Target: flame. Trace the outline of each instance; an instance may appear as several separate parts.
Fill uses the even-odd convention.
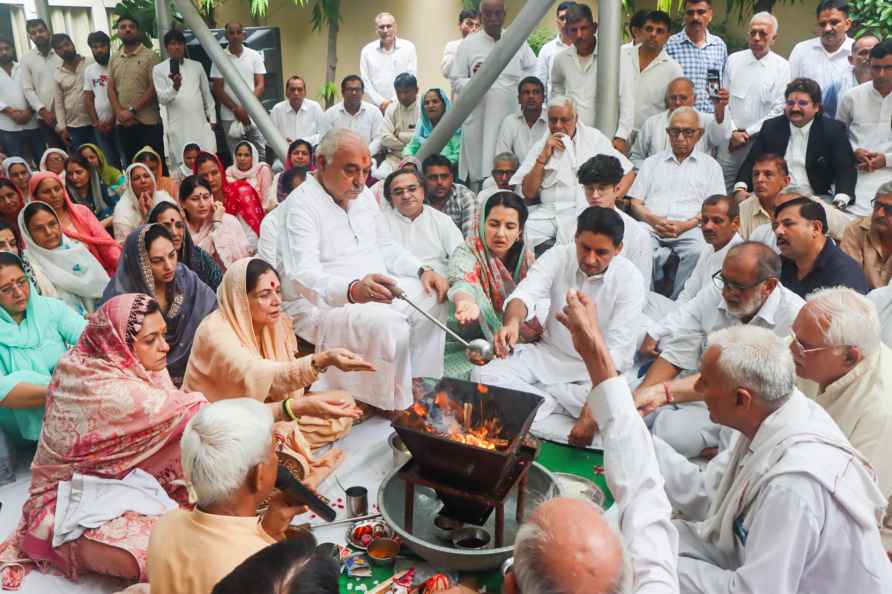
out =
[[[407,410],[406,419],[413,426],[419,429],[463,444],[490,450],[507,447],[510,441],[500,437],[503,431],[503,427],[499,419],[494,416],[481,420],[475,424],[472,423],[474,408],[470,402],[461,403],[452,399],[447,392],[440,390],[431,397],[416,402]],[[478,392],[485,394],[489,390],[485,385],[478,384]],[[439,414],[434,416],[435,422],[431,420],[431,409],[436,409]],[[481,417],[485,416],[486,407],[481,404]]]
[[[477,384],[477,389],[480,394],[487,394],[489,391],[489,387],[483,384]]]

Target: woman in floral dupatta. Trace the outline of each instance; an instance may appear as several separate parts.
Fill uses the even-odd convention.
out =
[[[502,325],[502,317],[506,299],[524,277],[534,261],[534,255],[523,243],[523,230],[528,212],[523,200],[514,193],[506,191],[494,194],[486,203],[479,219],[477,233],[458,248],[450,258],[448,275],[450,284],[448,295],[451,304],[448,325],[466,339],[484,338],[491,341],[494,334]],[[468,380],[472,366],[466,359],[464,346],[447,336],[444,375]],[[541,333],[541,325],[534,319],[521,327],[521,340],[532,341]]]
[[[206,152],[201,152],[195,162],[195,174],[200,176],[210,185],[214,200],[224,205],[226,213],[235,216],[241,225],[249,244],[249,251],[252,256],[255,252],[260,230],[260,225],[265,215],[261,197],[253,187],[245,180],[228,181],[222,162],[216,155]]]
[[[93,315],[76,346],[59,360],[47,397],[43,429],[32,465],[32,483],[17,531],[1,546],[3,588],[18,589],[31,562],[57,569],[71,580],[86,572],[107,574],[132,580],[143,579],[149,534],[157,518],[128,512],[96,528],[86,530],[80,538],[53,548],[52,544],[59,482],[70,481],[75,473],[120,480],[138,467],[152,475],[176,502],[186,503],[186,490],[177,482],[183,478],[180,463],[180,436],[186,424],[206,401],[202,394],[178,391],[172,384],[165,368],[166,343],[156,334],[163,324],[157,302],[145,294],[123,294],[109,301]]]

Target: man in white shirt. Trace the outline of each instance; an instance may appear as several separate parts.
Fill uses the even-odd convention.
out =
[[[716,157],[723,169],[726,186],[730,192],[736,180],[738,172],[752,145],[751,138],[759,132],[765,119],[782,115],[785,101],[784,91],[790,79],[790,69],[787,61],[771,50],[778,36],[778,20],[769,12],[759,12],[750,19],[748,38],[748,48],[731,54],[726,62],[723,80],[730,93],[728,110],[733,130],[730,141],[720,145]]]
[[[704,200],[711,195],[725,193],[720,166],[713,158],[696,150],[696,145],[703,133],[698,114],[692,107],[680,107],[673,112],[669,119],[668,133],[671,149],[651,156],[644,161],[632,186],[628,191],[633,213],[650,227],[652,237],[661,248],[655,255],[654,272],[655,282],[663,280],[663,269],[670,252],[676,255],[679,261],[672,287],[672,298],[677,297],[694,268],[705,244],[699,225],[700,209]]]
[[[578,196],[583,192],[577,178],[579,166],[598,154],[607,154],[618,158],[622,165],[624,173],[618,195],[622,196],[631,185],[635,175],[631,162],[613,147],[609,140],[599,130],[580,123],[572,98],[555,95],[549,102],[547,113],[550,133],[534,145],[519,169],[511,180],[511,184],[521,186],[521,193],[528,205],[532,206],[529,218],[525,227],[525,240],[532,248],[545,247],[555,239],[566,218],[575,216]]]
[[[377,142],[381,147],[384,157],[380,164],[374,172],[375,177],[383,179],[398,168],[403,156],[403,151],[415,134],[420,110],[418,99],[419,88],[416,77],[412,74],[405,72],[398,75],[393,83],[396,94],[396,101],[389,104],[385,111]]]
[[[174,169],[182,165],[183,149],[187,143],[196,143],[205,151],[216,152],[216,137],[211,127],[216,124],[216,107],[207,77],[201,63],[185,58],[186,40],[182,32],[172,29],[166,33],[163,40],[169,59],[161,62],[152,68],[153,83],[159,103],[166,111],[166,121],[165,130],[170,161]],[[176,73],[172,72],[173,62],[177,62]]]
[[[668,39],[671,22],[669,15],[662,11],[657,10],[648,12],[640,32],[641,41],[639,45],[624,46],[622,56],[633,82],[635,103],[634,118],[634,130],[637,132],[648,118],[662,111],[666,107],[665,100],[668,85],[674,80],[683,76],[683,69],[665,50],[665,45]],[[690,103],[693,105],[693,92]]]
[[[540,395],[546,400],[537,411],[536,420],[541,421],[554,412],[564,411],[576,420],[569,437],[572,442],[590,443],[595,429],[594,420],[584,399],[592,387],[585,365],[574,348],[570,334],[556,318],[566,304],[568,290],[580,290],[596,303],[598,324],[604,329],[610,354],[621,372],[631,369],[645,296],[641,275],[631,262],[619,254],[623,246],[624,222],[612,208],[589,207],[578,216],[575,243],[553,247],[539,258],[506,301],[503,325],[494,336],[494,351],[499,358],[472,371],[472,381],[515,389]],[[544,320],[544,332],[539,342],[518,345],[521,322],[531,320],[534,316]],[[545,300],[550,304],[548,313],[534,309]]]
[[[835,421],[853,447],[863,454],[878,475],[880,487],[885,497],[892,501],[892,459],[887,454],[892,438],[892,400],[888,396],[892,390],[892,352],[881,340],[881,326],[876,307],[871,300],[848,288],[837,287],[817,291],[809,296],[793,325],[793,338],[790,347],[796,366],[797,376],[801,379],[800,388],[822,406]],[[887,509],[882,530],[884,547],[892,553],[892,509]]]
[[[551,72],[554,58],[557,54],[573,45],[573,41],[566,32],[566,12],[577,2],[567,1],[562,1],[557,5],[555,25],[558,34],[552,39],[544,44],[540,49],[536,59],[536,75],[543,83],[545,87],[545,91],[544,95],[546,99],[550,96],[550,86]]]
[[[388,176],[384,185],[384,196],[390,207],[382,207],[387,228],[393,239],[421,261],[423,265],[428,266],[444,277],[448,275],[448,262],[455,249],[465,241],[462,234],[448,215],[437,209],[425,204],[425,190],[424,179],[414,167],[395,171]]]
[[[846,125],[857,163],[858,172],[855,190],[855,201],[848,206],[847,211],[859,217],[868,216],[873,210],[871,203],[879,187],[892,179],[892,132],[889,127],[892,120],[892,40],[885,40],[874,47],[870,53],[870,66],[872,73],[872,81],[861,84],[847,91],[841,98],[836,117]]]
[[[853,23],[849,15],[849,3],[845,0],[822,0],[816,7],[817,26],[821,36],[798,42],[791,52],[789,59],[791,79],[802,78],[809,78],[816,81],[825,93],[835,82],[843,80],[849,73],[849,58],[854,40],[847,35]]]
[[[551,96],[567,96],[574,100],[580,123],[593,127],[595,123],[595,110],[597,91],[597,38],[595,34],[596,28],[591,9],[586,4],[578,4],[567,10],[565,25],[567,36],[573,39],[573,46],[562,51],[555,56],[552,66],[550,85]],[[623,77],[621,72],[620,80],[619,117],[617,128],[613,134],[613,145],[621,152],[626,153],[634,126],[634,90],[627,76]]]
[[[42,152],[46,145],[62,146],[62,142],[55,130],[56,120],[54,108],[55,92],[55,72],[62,62],[61,58],[51,49],[51,33],[45,22],[40,18],[26,21],[26,30],[31,41],[35,47],[26,53],[19,62],[22,69],[21,80],[26,99],[37,116],[40,131],[43,136],[43,146],[37,147]]]
[[[564,219],[558,232],[557,244],[573,242],[576,234],[576,216],[590,206],[612,209],[619,215],[624,224],[623,246],[621,255],[633,263],[642,275],[645,291],[649,291],[652,277],[653,255],[654,246],[650,234],[644,225],[634,219],[616,206],[616,202],[622,198],[620,186],[624,174],[622,164],[614,155],[598,154],[586,161],[579,169],[577,178],[584,191],[581,196],[577,194],[576,212],[571,220],[568,216]]]
[[[514,189],[510,181],[520,166],[520,161],[512,152],[501,152],[494,157],[491,175],[483,184],[483,188],[477,195],[477,202],[478,208],[483,208],[491,196],[498,192],[507,190],[514,192]]]
[[[463,132],[459,165],[459,179],[467,182],[472,189],[477,190],[489,171],[495,151],[500,125],[506,116],[517,111],[517,86],[520,80],[535,73],[535,56],[528,44],[524,43],[462,125]],[[454,95],[459,98],[462,91],[482,65],[503,34],[502,28],[506,15],[505,0],[482,0],[479,7],[483,29],[468,36],[460,45],[449,74]]]
[[[315,146],[319,141],[323,115],[323,110],[319,103],[307,97],[307,86],[303,78],[299,76],[292,76],[286,81],[285,90],[285,100],[276,104],[271,111],[271,118],[276,126],[285,137],[289,145],[299,139],[306,140]]]
[[[84,75],[88,60],[77,53],[73,42],[67,34],[62,33],[53,35],[52,40],[53,51],[62,59],[62,63],[57,69],[55,74],[56,90],[54,102],[54,109],[56,120],[56,131],[68,147],[73,150],[85,143],[95,142],[95,137],[89,116],[84,107],[83,91],[84,85]]]
[[[652,440],[632,405],[628,387],[613,363],[609,346],[599,327],[596,306],[582,292],[570,291],[566,298],[568,306],[557,317],[570,331],[574,346],[586,365],[593,388],[586,400],[599,424],[604,453],[605,478],[618,510],[618,533],[590,503],[576,499],[557,498],[540,505],[520,528],[515,541],[513,563],[503,582],[502,591],[507,594],[558,592],[569,594],[590,594],[594,592],[621,592],[629,594],[677,594],[677,533],[670,519],[671,508],[664,489]]]
[[[396,100],[394,81],[399,74],[406,73],[417,75],[417,57],[415,45],[411,42],[397,37],[398,26],[395,17],[387,12],[381,12],[375,18],[374,22],[379,39],[366,44],[361,51],[360,60],[360,72],[369,101],[378,107],[383,115],[389,104]]]
[[[94,31],[88,36],[87,41],[94,59],[93,63],[87,65],[84,74],[84,108],[90,117],[95,134],[97,143],[105,155],[108,163],[114,167],[121,168],[121,160],[117,142],[115,136],[115,114],[108,97],[108,90],[109,78],[108,66],[111,55],[110,45],[111,41],[108,35],[102,31]]]
[[[348,75],[341,81],[341,92],[343,100],[326,110],[323,115],[320,133],[322,135],[335,128],[346,128],[358,133],[368,147],[372,155],[376,155],[380,149],[379,135],[384,122],[381,111],[372,104],[362,100],[364,92],[364,84],[361,77],[354,75]]]
[[[892,348],[892,284],[872,290],[867,296],[876,306],[881,324],[881,337],[885,345]]]
[[[825,113],[832,118],[836,117],[837,110],[841,97],[846,91],[872,79],[870,64],[870,52],[881,40],[874,34],[870,32],[861,32],[854,40],[848,60],[851,65],[849,74],[833,82],[829,88],[824,90],[822,107]]]
[[[681,592],[714,593],[749,592],[852,592],[876,594],[892,591],[892,567],[883,548],[878,524],[887,504],[876,482],[876,474],[823,408],[795,389],[795,366],[785,338],[760,327],[734,327],[710,334],[697,388],[715,422],[734,431],[732,445],[704,469],[682,458],[658,438],[654,443],[669,500],[685,519],[673,521],[679,532],[678,578]]]
[[[635,391],[636,404],[643,415],[654,413],[648,420],[654,434],[665,440],[677,451],[686,457],[700,456],[704,449],[717,447],[719,429],[708,417],[694,388],[700,368],[705,341],[709,334],[719,329],[740,325],[752,325],[770,329],[779,337],[786,337],[803,304],[803,300],[780,284],[780,258],[771,249],[761,243],[745,242],[731,248],[725,258],[720,272],[713,277],[713,283],[662,321],[663,337],[654,350],[659,355],[648,370],[642,383]]]
[[[220,106],[220,124],[223,129],[230,152],[234,152],[236,145],[243,140],[248,140],[257,148],[260,161],[265,160],[266,141],[241,104],[231,87],[223,80],[222,75],[216,65],[212,64],[210,75],[213,94]],[[243,81],[259,100],[264,93],[265,89],[264,75],[267,73],[262,53],[244,46],[245,35],[243,25],[238,22],[230,22],[225,24],[225,35],[229,46],[223,51],[239,73]],[[238,121],[242,126],[232,127]]]
[[[548,134],[548,123],[543,106],[545,99],[545,88],[542,81],[535,77],[526,77],[518,84],[518,101],[521,109],[520,113],[514,113],[506,116],[501,125],[496,146],[496,153],[511,152],[522,162],[527,156],[531,147]]]
[[[30,149],[32,158],[36,161],[40,160],[42,153],[37,152],[43,144],[37,125],[36,119],[25,97],[21,82],[21,66],[14,60],[15,49],[11,40],[0,37],[0,141],[8,155],[26,157],[26,148]]]
[[[448,78],[455,56],[462,41],[470,34],[479,30],[480,26],[480,21],[479,12],[474,9],[463,9],[459,15],[459,27],[462,37],[460,39],[449,41],[445,47],[441,61],[441,73],[444,77]]]
[[[363,375],[330,370],[319,380],[319,389],[344,389],[365,403],[384,410],[401,410],[412,404],[412,377],[441,377],[443,369],[444,333],[406,303],[394,300],[393,288],[400,287],[410,299],[435,317],[444,320],[447,312],[443,304],[448,286],[446,279],[421,263],[419,259],[396,243],[386,228],[377,202],[365,184],[371,169],[371,158],[364,139],[351,130],[335,129],[323,136],[317,151],[317,170],[278,208],[285,208],[278,239],[285,311],[294,318],[295,333],[324,350],[334,343],[355,351],[375,366],[375,374]]]
[[[630,159],[639,169],[646,158],[671,148],[667,132],[669,116],[677,108],[685,106],[694,108],[695,90],[693,82],[689,78],[680,77],[671,81],[666,89],[665,98],[666,109],[649,117],[640,128],[632,147]],[[726,107],[728,100],[728,93],[724,89],[719,92],[719,97],[715,104],[715,114],[698,112],[700,122],[705,131],[696,144],[696,150],[710,156],[714,155],[720,146],[727,144],[732,128],[730,121],[726,114]]]

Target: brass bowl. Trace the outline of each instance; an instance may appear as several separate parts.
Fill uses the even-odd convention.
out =
[[[400,548],[399,542],[392,538],[379,538],[372,541],[369,545],[367,551],[367,555],[373,565],[382,566],[392,566],[399,552]]]

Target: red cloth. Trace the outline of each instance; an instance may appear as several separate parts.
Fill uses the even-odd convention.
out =
[[[194,173],[198,175],[198,162],[203,161],[204,154],[212,157],[218,166],[224,197],[224,205],[226,212],[242,219],[255,233],[259,238],[260,232],[260,225],[265,215],[260,196],[247,180],[227,181],[225,169],[222,162],[217,155],[204,151],[196,158]]]

